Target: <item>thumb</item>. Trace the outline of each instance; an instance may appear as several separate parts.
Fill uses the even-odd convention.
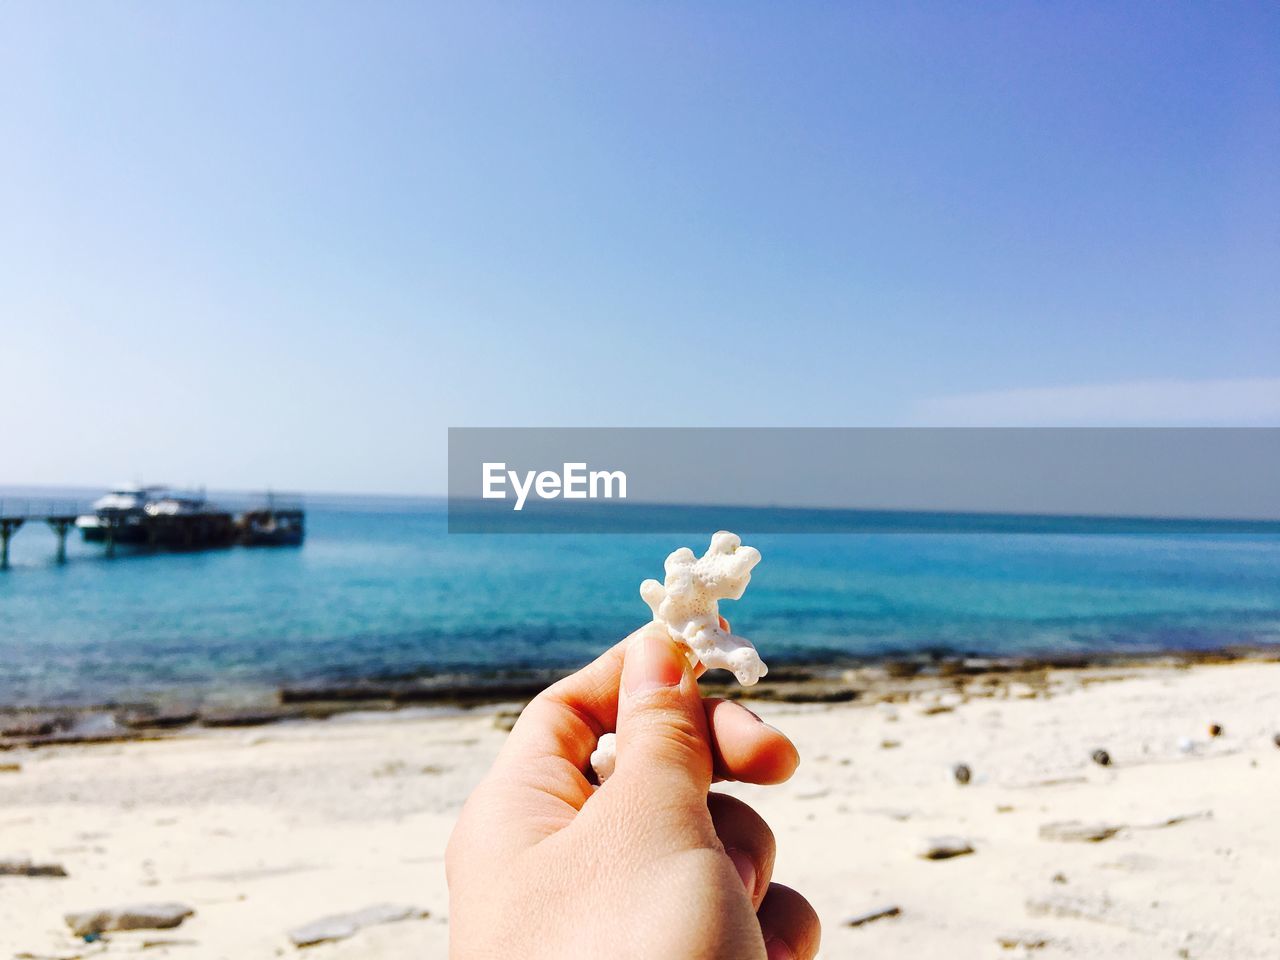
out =
[[[673,800],[680,796],[703,803],[712,781],[712,764],[705,714],[696,680],[684,649],[671,640],[664,628],[653,622],[632,635],[625,650],[617,720],[617,766],[615,775],[662,791]]]

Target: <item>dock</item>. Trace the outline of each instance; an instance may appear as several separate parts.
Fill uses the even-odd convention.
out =
[[[28,523],[44,522],[53,530],[57,538],[56,559],[58,563],[66,563],[66,540],[68,532],[75,524],[76,518],[81,514],[80,505],[73,501],[41,500],[0,500],[0,571],[9,568],[10,541],[17,531]]]
[[[13,498],[0,499],[0,571],[10,568],[10,540],[26,525],[45,523],[56,536],[55,562],[67,563],[67,535],[78,526],[77,519],[90,518],[93,528],[84,530],[86,542],[102,543],[106,557],[114,556],[121,544],[153,552],[186,552],[242,546],[300,546],[305,536],[305,513],[300,496],[268,493],[256,499],[254,506],[237,513],[206,505],[196,510],[111,512],[95,511],[91,503],[68,500]]]

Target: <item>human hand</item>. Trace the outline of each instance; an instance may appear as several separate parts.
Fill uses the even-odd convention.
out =
[[[651,623],[575,674],[549,687],[525,708],[492,769],[470,797],[449,842],[446,865],[451,898],[451,957],[457,960],[584,958],[588,960],[813,960],[821,930],[812,906],[794,890],[770,882],[776,847],[769,827],[746,803],[708,791],[714,777],[764,784],[788,779],[799,761],[792,743],[739,704],[701,697],[687,658],[661,628]],[[600,735],[617,728],[617,770],[602,787],[595,788],[583,774]]]

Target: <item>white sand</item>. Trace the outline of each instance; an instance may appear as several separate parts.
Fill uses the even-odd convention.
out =
[[[1081,673],[1053,674],[1054,696],[1020,700],[1030,690],[997,686],[995,699],[968,699],[950,711],[926,715],[927,691],[895,706],[759,706],[759,712],[794,738],[803,760],[795,780],[779,788],[725,787],[755,804],[779,837],[776,879],[805,891],[823,917],[825,958],[1161,957],[1258,958],[1280,957],[1280,751],[1271,740],[1280,727],[1280,664],[1246,663],[1184,670],[1144,669],[1081,686]],[[441,854],[458,808],[504,738],[486,710],[451,718],[393,715],[204,734],[166,742],[53,748],[0,755],[23,769],[0,775],[0,860],[17,855],[65,864],[69,879],[0,878],[0,955],[64,957],[129,954],[149,943],[145,956],[237,960],[295,955],[285,932],[327,914],[388,902],[418,906],[431,916],[364,930],[351,939],[302,951],[313,958],[444,958],[447,950],[447,900]],[[66,932],[63,911],[169,899],[189,903],[198,913],[176,930],[111,934],[109,946],[80,944]],[[1125,828],[1101,843],[1064,843],[1039,838],[1041,824],[1065,820],[1105,821]],[[941,863],[916,858],[913,847],[933,835],[956,835],[971,841],[977,853]],[[843,919],[887,904],[901,906],[902,915],[850,930]],[[973,783],[958,787],[949,771],[960,760],[973,767]],[[1110,750],[1115,765],[1103,769],[1088,759],[1098,746]],[[1184,735],[1198,741],[1192,754],[1178,750]],[[1224,725],[1223,737],[1209,741],[1210,722]],[[1001,940],[1044,945],[1002,947]]]

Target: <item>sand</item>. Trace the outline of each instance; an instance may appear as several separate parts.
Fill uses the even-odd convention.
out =
[[[794,738],[803,760],[794,781],[779,787],[723,786],[758,807],[780,842],[775,878],[806,892],[824,920],[824,958],[1164,957],[1243,958],[1280,957],[1280,833],[1276,803],[1280,795],[1280,663],[1050,672],[1034,685],[994,678],[966,680],[962,691],[938,680],[888,681],[855,704],[757,704],[757,712]],[[442,958],[447,954],[448,904],[442,853],[458,809],[505,737],[486,708],[449,716],[408,713],[355,715],[242,731],[210,730],[163,741],[13,750],[0,759],[21,768],[0,773],[0,860],[19,857],[64,865],[68,878],[0,877],[0,956],[58,957],[133,954],[194,960],[272,958]],[[69,935],[63,912],[156,900],[188,903],[197,913],[176,929],[109,934],[107,943],[84,944]],[[298,950],[286,932],[324,916],[381,903],[413,908],[413,917],[365,929],[346,940]],[[919,858],[920,845],[939,835],[967,841],[974,853],[940,862]],[[1098,842],[1045,839],[1043,825],[1077,820],[1111,836]],[[897,906],[901,914],[849,928],[848,917]],[[951,768],[962,761],[973,770],[970,784],[957,784]],[[1112,766],[1098,766],[1089,754],[1109,750]]]

